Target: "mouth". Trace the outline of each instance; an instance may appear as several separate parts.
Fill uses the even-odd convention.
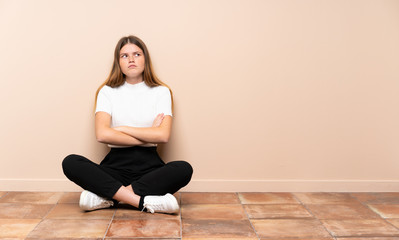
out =
[[[136,65],[132,64],[127,66],[129,67],[127,68],[133,68],[138,67]]]

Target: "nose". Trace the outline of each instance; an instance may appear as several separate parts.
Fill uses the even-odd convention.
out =
[[[129,55],[129,62],[134,62],[134,56],[133,55]]]

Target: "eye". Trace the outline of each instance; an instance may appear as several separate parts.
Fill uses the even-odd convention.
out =
[[[127,54],[123,54],[122,53],[121,58],[126,58],[127,56]]]
[[[135,53],[135,57],[138,57],[142,55],[139,53]]]

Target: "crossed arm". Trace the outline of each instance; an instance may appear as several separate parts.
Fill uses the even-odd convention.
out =
[[[148,143],[164,143],[168,142],[170,136],[172,123],[172,117],[167,115],[166,117],[162,114],[157,115],[153,123],[152,127],[139,128],[139,127],[120,126],[120,127],[111,128],[111,117],[108,113],[102,112],[97,112],[95,116],[95,130],[97,141],[108,144],[124,146],[131,146],[144,145]]]

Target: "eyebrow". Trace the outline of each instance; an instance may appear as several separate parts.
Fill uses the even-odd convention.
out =
[[[138,53],[142,53],[142,51],[135,51],[131,53],[135,54]],[[120,55],[121,56],[125,54],[128,54],[128,52],[121,52]]]

